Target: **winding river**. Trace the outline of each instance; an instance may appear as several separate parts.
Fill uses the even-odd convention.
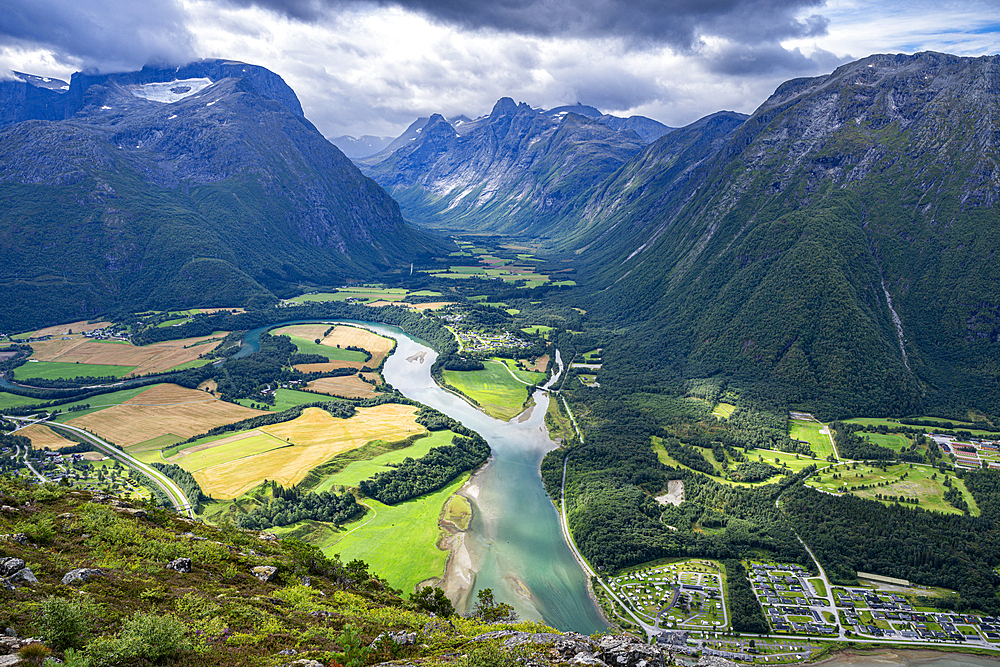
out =
[[[560,630],[586,633],[607,630],[608,625],[588,593],[586,577],[562,537],[556,508],[544,490],[538,466],[546,453],[557,446],[549,437],[543,421],[550,400],[547,392],[535,390],[533,407],[507,423],[491,418],[461,398],[442,389],[431,379],[430,368],[438,354],[393,326],[353,322],[397,341],[396,351],[387,359],[382,372],[387,382],[409,398],[435,408],[481,434],[488,440],[494,456],[477,472],[461,492],[473,502],[474,514],[469,530],[464,534],[459,556],[474,575],[470,598],[474,600],[477,591],[489,587],[498,601],[512,605],[521,619],[541,620]],[[248,354],[258,346],[261,333],[284,323],[247,332],[241,354]]]

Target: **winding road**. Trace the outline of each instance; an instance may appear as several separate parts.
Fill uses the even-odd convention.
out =
[[[41,421],[33,418],[6,416],[6,419],[32,423],[41,423],[52,429],[68,431],[82,438],[99,450],[147,476],[162,490],[178,512],[184,514],[192,519],[196,518],[192,507],[185,494],[174,481],[162,473],[148,465],[136,459],[122,450],[83,429],[73,426],[50,421]]]

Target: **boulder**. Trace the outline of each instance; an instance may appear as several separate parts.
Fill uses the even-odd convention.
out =
[[[696,664],[696,667],[738,667],[737,663],[724,658],[720,656],[702,656]]]
[[[5,580],[12,586],[16,587],[20,585],[30,585],[38,583],[38,580],[29,567],[24,567],[12,575]]]
[[[66,573],[62,579],[63,585],[71,585],[76,586],[81,585],[87,581],[97,576],[103,576],[103,572],[99,569],[85,568],[79,568]]]
[[[0,558],[0,577],[7,577],[17,572],[25,567],[26,565],[25,561],[19,558],[13,557],[8,557],[4,558]]]
[[[315,660],[307,659],[302,658],[294,661],[290,663],[287,663],[285,667],[325,667],[321,662]]]
[[[190,573],[192,570],[192,561],[190,558],[182,557],[174,560],[166,564],[166,568],[181,573]]]
[[[278,568],[274,566],[257,566],[251,569],[251,573],[262,582],[270,582],[274,580],[278,572]]]

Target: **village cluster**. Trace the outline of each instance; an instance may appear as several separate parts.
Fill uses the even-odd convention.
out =
[[[987,439],[971,439],[958,441],[953,435],[930,434],[929,437],[936,441],[944,452],[955,456],[955,462],[956,466],[968,469],[975,469],[984,467],[995,468],[1000,468],[1000,441]]]

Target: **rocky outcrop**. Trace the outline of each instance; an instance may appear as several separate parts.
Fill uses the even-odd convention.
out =
[[[88,568],[79,568],[70,571],[63,576],[62,581],[62,585],[78,586],[82,585],[91,579],[105,574],[100,569]]]
[[[665,667],[666,661],[663,652],[656,646],[647,644],[634,635],[625,634],[602,637],[598,642],[589,637],[573,632],[564,634],[548,633],[531,633],[512,631],[496,631],[477,636],[471,641],[476,642],[492,640],[500,640],[505,647],[511,648],[524,645],[550,645],[548,656],[552,663],[567,663],[571,665],[594,665],[600,667]]]
[[[22,559],[14,557],[7,557],[5,558],[0,558],[0,581],[4,582],[0,587],[12,590],[20,586],[29,585],[39,583],[34,574]]]

